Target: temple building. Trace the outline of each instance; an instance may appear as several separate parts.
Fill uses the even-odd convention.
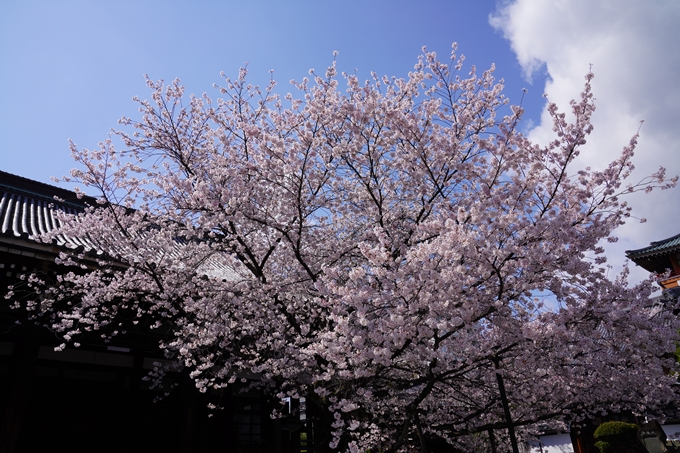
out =
[[[0,421],[0,453],[48,451],[61,447],[70,452],[132,452],[136,451],[274,453],[306,452],[307,436],[302,442],[303,422],[291,423],[291,419],[273,420],[269,416],[273,408],[280,409],[282,402],[269,399],[255,391],[241,392],[236,386],[219,394],[199,393],[187,372],[175,365],[158,387],[145,378],[154,367],[167,363],[158,347],[159,340],[168,332],[142,325],[106,343],[96,334],[83,334],[78,348],[68,347],[59,353],[54,349],[62,342],[48,327],[49,320],[30,320],[26,309],[12,309],[4,297],[11,285],[19,292],[26,275],[34,274],[53,279],[59,269],[54,260],[61,251],[83,250],[84,238],[61,237],[49,244],[38,242],[34,236],[51,231],[57,226],[56,210],[77,213],[95,200],[78,199],[73,192],[0,171]],[[223,407],[209,417],[208,403],[216,401]]]
[[[662,277],[659,282],[663,289],[665,294],[672,295],[676,298],[680,295],[680,234],[660,241],[652,242],[649,246],[639,249],[626,251],[626,256],[638,265],[642,267],[651,273]]]

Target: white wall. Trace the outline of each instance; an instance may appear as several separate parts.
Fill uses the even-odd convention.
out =
[[[529,453],[575,453],[571,441],[570,434],[557,434],[555,435],[540,436],[540,447],[538,441],[531,442]]]

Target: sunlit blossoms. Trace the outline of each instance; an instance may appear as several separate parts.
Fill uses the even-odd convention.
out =
[[[593,98],[588,74],[581,98],[573,103],[568,117],[551,104],[555,138],[546,147],[533,144],[517,130],[523,109],[509,105],[491,71],[463,73],[462,60],[453,55],[449,65],[438,61],[434,53],[425,53],[406,79],[379,77],[364,83],[353,75],[337,76],[335,66],[294,84],[294,93],[279,98],[273,82],[263,90],[248,85],[245,71],[219,88],[224,98],[214,101],[206,95],[184,99],[181,84],[148,81],[152,99],[139,102],[141,119],[122,119],[124,152],[105,141],[98,150],[71,149],[79,167],[71,175],[101,202],[76,218],[65,218],[59,234],[88,238],[94,249],[82,252],[98,258],[99,267],[76,268],[78,256],[64,256],[65,271],[54,287],[31,280],[40,293],[27,303],[32,311],[48,317],[65,340],[76,341],[80,332],[96,330],[109,336],[147,318],[174,331],[160,347],[188,368],[199,389],[223,388],[243,376],[257,376],[256,383],[273,395],[303,397],[322,421],[323,446],[344,451],[506,451],[528,434],[526,428],[543,420],[573,421],[602,410],[653,411],[679,399],[673,357],[679,324],[669,309],[650,312],[650,281],[629,289],[625,275],[610,277],[599,246],[629,215],[624,193],[674,185],[661,171],[638,184],[627,185],[636,137],[624,148],[620,158],[601,170],[573,168],[572,163],[592,129]]]

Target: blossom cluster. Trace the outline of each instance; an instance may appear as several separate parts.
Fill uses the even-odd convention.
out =
[[[462,56],[445,63],[426,51],[407,78],[375,77],[364,83],[354,74],[338,75],[334,64],[324,73],[293,83],[294,93],[280,97],[273,82],[264,89],[248,85],[246,69],[219,88],[224,98],[185,97],[180,82],[148,81],[152,100],[138,100],[142,119],[122,118],[124,150],[119,152],[109,140],[95,150],[71,148],[79,167],[70,178],[99,193],[99,203],[78,216],[62,216],[62,228],[41,238],[48,242],[57,234],[87,238],[100,265],[81,269],[75,256],[63,261],[66,269],[55,286],[32,278],[36,292],[28,307],[50,318],[53,328],[69,341],[85,331],[100,331],[106,337],[148,318],[174,332],[160,345],[168,357],[182,361],[201,391],[228,386],[244,376],[256,376],[255,384],[276,395],[306,398],[307,404],[328,415],[327,444],[346,451],[427,451],[445,443],[470,452],[489,443],[515,445],[532,424],[551,419],[571,421],[605,410],[650,411],[679,398],[673,358],[679,321],[666,311],[649,316],[650,281],[629,288],[625,273],[611,280],[598,242],[609,239],[630,214],[624,193],[674,185],[661,171],[635,186],[626,187],[637,136],[605,170],[575,169],[573,163],[592,129],[591,117],[595,107],[588,74],[581,98],[571,104],[573,122],[551,104],[555,138],[546,146],[537,146],[517,130],[523,109],[509,104],[491,70],[463,72]],[[546,308],[538,295],[548,295],[555,309]]]

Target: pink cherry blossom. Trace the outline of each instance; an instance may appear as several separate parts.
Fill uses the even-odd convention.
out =
[[[537,421],[573,422],[605,410],[653,413],[678,400],[677,364],[672,358],[680,326],[670,309],[650,312],[651,280],[629,288],[625,273],[611,279],[598,247],[631,215],[624,194],[674,186],[662,170],[639,183],[627,187],[637,136],[623,149],[621,157],[602,170],[575,168],[573,162],[592,130],[591,117],[595,107],[588,73],[581,98],[572,102],[573,123],[553,103],[548,106],[556,134],[546,147],[534,144],[518,131],[523,109],[510,106],[491,70],[463,72],[463,56],[444,63],[426,51],[406,78],[375,77],[365,83],[350,73],[337,77],[334,63],[321,77],[313,71],[282,98],[274,92],[275,82],[263,89],[248,85],[246,68],[218,89],[224,98],[185,97],[180,82],[147,81],[151,100],[139,100],[140,119],[121,118],[124,151],[105,140],[97,150],[71,148],[78,167],[70,175],[100,202],[78,216],[60,216],[61,228],[40,238],[49,242],[60,235],[88,239],[85,255],[63,254],[64,271],[55,284],[30,278],[35,297],[18,302],[45,320],[69,343],[82,332],[99,331],[106,339],[146,318],[173,331],[159,346],[188,369],[199,390],[221,389],[246,375],[259,377],[252,383],[275,396],[305,397],[309,407],[327,415],[317,438],[342,451],[434,451],[448,444],[465,451],[515,448]],[[543,307],[542,295],[555,303],[554,311]],[[99,265],[76,266],[93,256]]]

